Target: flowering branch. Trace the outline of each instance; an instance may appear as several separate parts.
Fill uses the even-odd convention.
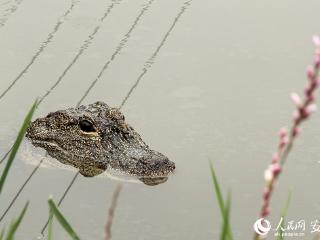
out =
[[[294,93],[291,94],[291,98],[296,107],[293,116],[292,126],[289,133],[286,128],[281,128],[279,135],[279,143],[278,147],[277,152],[273,155],[272,162],[269,166],[265,172],[266,185],[263,192],[263,205],[260,213],[260,217],[265,218],[270,214],[270,202],[271,196],[274,190],[275,184],[279,176],[282,171],[284,165],[293,146],[295,140],[299,135],[301,131],[300,126],[303,122],[309,118],[312,113],[316,111],[315,98],[314,94],[316,90],[320,83],[319,75],[320,63],[320,38],[316,36],[312,38],[316,48],[315,57],[313,65],[309,67],[307,71],[307,75],[309,80],[306,88],[304,92],[304,99],[302,100],[298,94]],[[255,239],[260,240],[261,236],[255,233]]]

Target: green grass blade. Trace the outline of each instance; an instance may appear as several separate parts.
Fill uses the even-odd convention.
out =
[[[50,211],[49,217],[48,230],[48,240],[53,240],[53,214],[51,208]]]
[[[210,161],[210,166],[211,174],[214,185],[215,190],[217,198],[217,199],[222,216],[223,215],[225,207],[223,198],[220,187],[218,180],[213,167],[212,163]]]
[[[284,236],[282,236],[283,232],[281,228],[285,228],[284,223],[285,223],[285,219],[287,215],[288,210],[292,195],[292,191],[290,190],[288,194],[288,196],[284,207],[282,211],[281,216],[283,220],[282,219],[281,227],[279,227],[278,232],[277,240],[284,240]]]
[[[222,217],[226,216],[225,215],[225,211],[226,211],[224,202],[223,197],[221,191],[220,185],[217,177],[215,173],[214,168],[211,161],[209,161],[211,174],[217,199],[221,213]],[[231,230],[230,224],[228,224],[227,229],[227,233],[228,239],[232,240],[233,238]],[[225,223],[225,219],[223,219],[224,221]]]
[[[230,224],[229,223],[230,210],[231,204],[231,194],[229,193],[227,197],[226,207],[224,211],[223,221],[223,225],[220,239],[223,240],[228,240],[229,238],[228,233],[228,229]]]
[[[18,150],[23,139],[30,122],[32,118],[34,112],[37,106],[38,101],[36,100],[29,111],[19,132],[8,159],[5,167],[1,176],[0,181],[0,194],[1,194],[4,184],[12,164]]]
[[[3,228],[0,234],[0,240],[3,240],[5,232],[5,228],[4,230]]]
[[[72,238],[74,240],[80,240],[80,239],[71,226],[67,221],[60,211],[59,210],[56,205],[52,199],[49,199],[48,202],[50,209],[51,210],[53,214],[61,225],[65,230]]]
[[[8,235],[6,239],[7,240],[14,240],[14,236],[24,216],[28,207],[29,203],[30,202],[27,202],[24,207],[17,220],[13,222],[13,223],[10,227],[8,231]]]

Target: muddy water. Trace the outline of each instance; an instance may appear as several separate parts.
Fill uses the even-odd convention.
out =
[[[218,239],[221,220],[212,187],[208,165],[209,158],[213,161],[224,190],[231,189],[233,197],[232,212],[233,232],[237,239],[249,239],[252,235],[252,225],[256,221],[261,202],[261,190],[264,184],[263,173],[276,146],[277,132],[280,127],[289,123],[293,107],[288,97],[291,92],[302,90],[305,84],[305,68],[312,60],[313,48],[310,39],[313,34],[319,33],[318,12],[320,5],[317,1],[302,2],[282,1],[257,2],[217,1],[124,0],[114,1],[97,0],[93,5],[90,0],[67,1],[29,0],[11,1],[1,0],[0,5],[0,67],[1,73],[0,94],[13,85],[0,99],[1,125],[0,149],[1,157],[8,150],[27,110],[36,97],[45,96],[34,117],[41,116],[49,112],[78,104],[80,100],[84,105],[101,99],[112,106],[121,106],[128,120],[151,146],[170,157],[176,163],[177,171],[166,183],[153,187],[127,181],[120,197],[113,228],[114,239]],[[269,220],[276,226],[289,189],[294,190],[289,212],[289,220],[306,220],[305,240],[311,238],[310,221],[320,218],[319,191],[317,191],[320,167],[320,115],[316,114],[305,126],[282,177],[272,203],[273,216]],[[78,177],[61,206],[62,210],[83,239],[103,239],[103,230],[112,193],[119,181],[107,178],[89,178]],[[48,215],[46,200],[50,194],[58,201],[76,171],[43,164],[34,174],[0,225],[7,225],[28,199],[31,203],[25,221],[17,235],[18,239],[37,239]],[[31,148],[25,144],[20,151],[1,197],[0,214],[4,212],[20,187],[45,153]],[[59,226],[55,223],[55,239],[68,239]]]

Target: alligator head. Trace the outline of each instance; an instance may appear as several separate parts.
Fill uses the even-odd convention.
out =
[[[27,136],[31,141],[33,145],[44,148],[50,156],[55,158],[62,163],[77,167],[83,176],[92,177],[104,172],[109,167],[120,170],[125,173],[136,176],[143,182],[148,185],[155,185],[166,181],[168,174],[172,172],[175,168],[175,164],[162,154],[149,148],[147,144],[143,141],[138,133],[129,125],[125,121],[123,114],[116,108],[112,108],[102,102],[97,102],[92,104],[49,113],[46,117],[37,119],[31,123],[27,131]]]

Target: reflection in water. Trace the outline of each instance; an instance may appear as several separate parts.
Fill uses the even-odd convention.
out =
[[[41,45],[37,52],[33,55],[28,63],[24,68],[11,83],[1,94],[0,97],[0,99],[4,97],[6,94],[15,84],[29,69],[34,63],[36,60],[45,49],[52,40],[54,37],[56,33],[60,28],[63,23],[64,23],[66,18],[72,11],[74,7],[78,2],[74,0],[72,0],[70,7],[68,8],[64,14],[63,14],[55,25],[52,32],[49,33],[47,38]]]

